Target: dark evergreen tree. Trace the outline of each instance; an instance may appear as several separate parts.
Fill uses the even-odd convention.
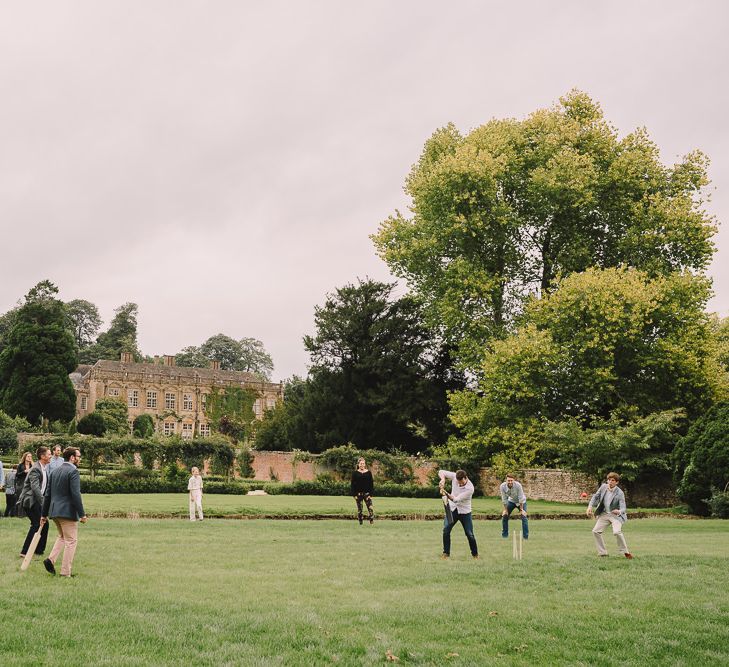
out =
[[[688,432],[674,451],[675,475],[678,482],[678,496],[687,503],[691,512],[705,516],[709,514],[709,499],[713,492],[725,492],[729,484],[729,401],[723,401],[718,403],[693,423]]]
[[[447,352],[436,349],[422,321],[420,306],[411,298],[391,299],[394,285],[367,280],[337,289],[315,313],[316,335],[305,337],[304,343],[311,356],[312,366],[307,380],[287,388],[283,405],[266,417],[258,432],[256,446],[260,448],[301,448],[318,451],[350,442],[361,448],[393,449],[399,448],[412,452],[423,451],[428,445],[442,442],[447,435],[446,418],[447,413],[446,390],[451,383],[455,389],[463,386],[447,368]]]
[[[18,310],[12,327],[5,340],[5,346],[0,356],[0,404],[3,410],[12,416],[19,415],[37,424],[41,419],[69,421],[74,417],[76,397],[69,375],[76,367],[76,356],[73,338],[67,327],[66,311],[63,303],[55,297],[59,291],[54,284],[46,280],[37,284],[25,297],[25,302]]]

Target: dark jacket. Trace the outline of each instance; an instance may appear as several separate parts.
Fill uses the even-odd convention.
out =
[[[25,479],[27,475],[27,471],[24,464],[19,464],[16,471],[15,490],[16,488],[16,497],[19,497],[21,495]]]
[[[17,501],[19,505],[18,510],[18,516],[26,516],[30,509],[34,506],[40,509],[43,503],[43,496],[41,492],[43,475],[40,462],[36,461],[26,475],[20,495]],[[19,493],[16,486],[16,494]]]
[[[82,501],[80,489],[80,477],[76,466],[68,462],[64,462],[64,464],[54,470],[48,483],[46,489],[42,512],[42,517],[61,518],[76,521],[85,516],[85,512]]]
[[[371,495],[373,492],[373,477],[370,469],[362,473],[357,470],[355,470],[352,475],[351,482],[351,495],[355,496],[360,493]]]

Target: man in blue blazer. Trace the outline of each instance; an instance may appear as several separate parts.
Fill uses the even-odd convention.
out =
[[[64,463],[53,471],[45,493],[41,521],[45,523],[50,515],[58,530],[58,536],[49,556],[43,563],[48,573],[55,574],[55,562],[61,551],[64,550],[60,576],[70,577],[77,544],[78,522],[86,523],[87,519],[81,498],[80,487],[80,479],[77,467],[81,459],[80,449],[70,446],[63,453]]]
[[[587,516],[597,515],[597,521],[592,531],[599,556],[604,558],[608,555],[602,535],[604,530],[608,525],[612,525],[612,531],[616,538],[619,550],[628,559],[634,558],[628,549],[621,527],[627,520],[625,496],[623,492],[618,486],[620,476],[613,471],[607,474],[607,481],[599,487],[598,491],[593,495],[587,509]]]

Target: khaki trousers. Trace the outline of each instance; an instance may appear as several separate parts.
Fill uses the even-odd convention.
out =
[[[60,575],[65,576],[71,575],[71,571],[77,545],[78,521],[60,518],[54,518],[53,520],[58,530],[58,535],[48,559],[54,564],[63,548],[64,550]]]
[[[625,554],[628,550],[626,542],[622,532],[622,524],[618,516],[611,513],[602,513],[597,518],[596,524],[592,530],[597,549],[599,555],[607,555],[607,551],[602,534],[604,530],[608,525],[612,524],[612,531],[616,538],[620,553]]]

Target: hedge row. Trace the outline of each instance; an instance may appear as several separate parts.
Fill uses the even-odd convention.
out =
[[[326,480],[305,481],[301,480],[290,483],[262,482],[247,481],[225,482],[205,481],[204,492],[212,494],[243,495],[249,491],[261,489],[272,495],[305,495],[348,496],[350,492],[350,484],[346,482]],[[94,479],[81,478],[81,489],[83,493],[100,494],[172,493],[187,493],[187,479],[171,480],[159,477],[147,477],[136,479],[121,479],[111,476]],[[381,483],[375,487],[375,496],[424,498],[439,497],[437,487],[423,487],[411,484]]]

